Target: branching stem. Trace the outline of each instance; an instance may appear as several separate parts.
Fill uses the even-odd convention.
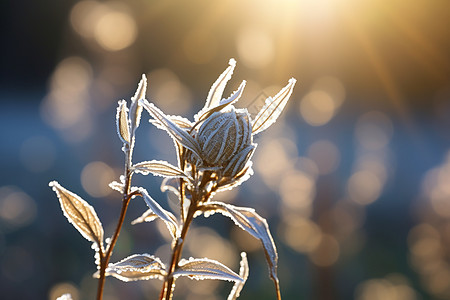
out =
[[[171,300],[173,295],[174,279],[173,274],[175,271],[181,258],[182,251],[187,233],[195,214],[198,209],[197,203],[196,201],[192,201],[186,216],[185,222],[183,224],[182,230],[180,236],[176,241],[173,249],[171,261],[169,269],[165,281],[161,290],[160,296],[159,300]]]
[[[112,238],[110,243],[107,248],[105,254],[101,248],[99,252],[100,258],[100,275],[98,283],[97,294],[97,300],[102,300],[103,296],[104,287],[106,274],[106,270],[114,248],[120,233],[122,226],[124,222],[127,209],[131,198],[137,194],[137,192],[130,193],[132,173],[130,170],[131,162],[131,151],[126,151],[125,184],[123,192],[123,197],[122,206],[120,214],[115,231]]]

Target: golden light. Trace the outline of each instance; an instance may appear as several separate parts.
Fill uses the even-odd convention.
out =
[[[117,51],[128,47],[133,44],[137,36],[137,25],[128,11],[127,7],[122,3],[115,2],[103,3],[95,1],[85,0],[87,1],[81,1],[74,6],[71,11],[70,18],[71,24],[75,31],[83,37],[90,40],[93,39],[104,49],[108,51]]]
[[[322,234],[318,245],[313,251],[309,253],[309,257],[313,263],[318,266],[325,267],[330,266],[336,263],[339,257],[340,253],[340,247],[338,242],[334,236],[327,234]]]
[[[0,220],[6,225],[5,228],[14,229],[22,227],[28,225],[33,222],[36,217],[37,210],[35,201],[27,194],[23,191],[17,187],[13,186],[2,186],[0,189]]]
[[[49,296],[48,300],[54,300],[63,295],[64,294],[70,294],[73,300],[77,300],[80,299],[79,296],[79,291],[77,287],[72,283],[66,282],[62,282],[64,283],[59,283],[55,285],[50,289]]]
[[[148,98],[164,111],[169,111],[173,114],[184,115],[188,112],[192,106],[193,97],[189,88],[184,84],[180,80],[176,74],[167,68],[153,70],[153,71],[148,74],[148,79],[152,87],[148,92]]]
[[[347,190],[350,197],[354,202],[363,205],[367,205],[377,200],[381,193],[383,186],[382,182],[380,180],[373,172],[365,171],[358,171],[353,174],[348,181]]]
[[[194,63],[199,64],[205,64],[211,61],[216,56],[218,49],[218,43],[216,35],[211,34],[205,30],[200,29],[198,30],[193,30],[187,34],[183,41],[183,50],[187,58]]]
[[[259,69],[265,67],[272,61],[274,54],[274,47],[273,42],[271,38],[266,32],[255,26],[249,26],[243,28],[239,34],[236,42],[240,62],[241,60],[243,64],[250,68]]]
[[[94,37],[100,46],[109,51],[117,51],[129,47],[135,41],[137,34],[137,26],[134,20],[128,13],[117,11],[109,11],[99,18],[95,26],[94,33]]]
[[[83,187],[88,194],[93,197],[104,197],[110,194],[112,190],[108,185],[116,178],[114,170],[109,166],[103,162],[99,161],[95,161],[86,165],[83,169],[81,175],[81,182]]]
[[[301,253],[309,253],[313,251],[318,247],[320,243],[322,238],[322,234],[320,229],[315,223],[310,220],[306,218],[299,217],[297,218],[288,218],[283,224],[279,231],[286,244],[293,249]]]
[[[332,119],[336,112],[337,106],[332,97],[328,93],[318,90],[316,90],[309,93],[303,97],[300,103],[299,109],[301,115],[306,122],[312,126],[321,126],[326,124]]]

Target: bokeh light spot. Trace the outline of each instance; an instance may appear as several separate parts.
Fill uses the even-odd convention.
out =
[[[324,175],[329,174],[336,170],[339,164],[340,160],[340,153],[338,149],[332,142],[325,140],[321,140],[313,143],[308,149],[308,157],[312,159],[316,164],[318,168],[319,174]]]
[[[367,171],[358,171],[353,174],[348,181],[347,187],[350,198],[356,203],[364,205],[367,205],[375,201],[380,196],[382,189],[382,184],[377,176],[371,172]]]
[[[105,50],[112,51],[117,51],[129,47],[135,41],[137,34],[137,27],[135,22],[131,16],[125,12],[113,11],[109,11],[100,17],[95,27],[94,35],[96,40]]]
[[[0,220],[8,225],[8,227],[13,229],[25,226],[30,224],[35,219],[37,210],[35,201],[28,195],[20,189],[14,186],[4,186],[0,188]]]
[[[113,169],[103,162],[99,161],[95,161],[88,164],[83,168],[81,175],[81,182],[83,187],[87,193],[93,197],[104,197],[110,194],[112,190],[108,185],[116,178],[115,174]]]
[[[313,126],[319,126],[324,125],[330,121],[333,117],[336,111],[336,104],[328,93],[323,91],[317,90],[309,93],[303,97],[300,103],[299,110],[300,108],[300,113],[304,120],[309,124]]]

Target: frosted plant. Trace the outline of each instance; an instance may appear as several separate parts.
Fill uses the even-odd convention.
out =
[[[233,106],[242,95],[245,85],[245,81],[227,98],[222,98],[225,87],[232,75],[236,64],[235,60],[231,59],[228,68],[223,72],[212,86],[207,97],[205,105],[194,117],[193,123],[184,117],[166,115],[153,104],[145,100],[146,86],[146,79],[144,75],[128,108],[125,100],[119,100],[116,119],[118,134],[123,143],[122,149],[125,154],[125,170],[119,181],[111,182],[110,187],[122,194],[123,204],[116,230],[111,239],[104,240],[103,228],[93,208],[77,195],[67,190],[54,181],[49,184],[57,194],[65,216],[86,239],[92,242],[98,270],[94,276],[99,278],[97,300],[102,298],[105,276],[112,276],[123,281],[158,279],[163,281],[159,299],[172,300],[176,279],[182,275],[192,279],[213,279],[233,281],[235,284],[227,300],[237,299],[249,274],[246,254],[242,253],[239,275],[220,262],[206,258],[182,258],[182,252],[188,230],[194,218],[201,215],[208,216],[215,213],[220,213],[229,218],[239,227],[261,241],[269,268],[269,274],[274,283],[277,299],[282,299],[277,274],[277,251],[266,220],[257,214],[253,208],[241,207],[212,200],[215,193],[235,187],[249,178],[253,174],[251,158],[257,146],[253,141],[253,137],[266,129],[277,120],[292,93],[296,80],[292,78],[286,86],[276,95],[267,99],[265,104],[253,120],[246,109],[238,109]],[[149,254],[133,254],[116,263],[108,263],[121,229],[130,200],[138,196],[143,198],[149,209],[132,224],[151,221],[158,218],[163,220],[172,237],[172,252],[170,261],[164,263],[159,258]],[[165,130],[173,140],[177,151],[178,167],[164,161],[152,160],[132,164],[132,155],[135,142],[135,132],[139,125],[143,107],[153,118],[149,121],[159,128]],[[165,177],[161,188],[175,193],[179,200],[179,217],[166,210],[142,187],[135,187],[131,185],[132,176],[137,173],[145,175],[151,174]]]

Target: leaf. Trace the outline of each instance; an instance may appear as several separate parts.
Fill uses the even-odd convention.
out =
[[[165,265],[161,262],[159,258],[148,254],[134,254],[114,264],[110,264],[106,269],[105,275],[116,277],[118,279],[126,282],[131,281],[143,280],[147,280],[155,278],[162,279],[166,276]],[[100,272],[96,272],[93,277],[98,277]]]
[[[164,221],[171,234],[174,239],[178,236],[178,225],[175,216],[171,213],[162,208],[153,198],[151,198],[147,191],[143,188],[138,188],[138,190],[144,199],[148,207],[160,218]]]
[[[89,241],[93,242],[103,249],[103,239],[104,233],[102,225],[93,207],[91,206],[79,196],[65,189],[57,181],[51,181],[49,185],[57,195],[64,214],[68,220],[81,234],[85,238]]]
[[[241,282],[236,282],[233,287],[227,299],[228,300],[236,300],[239,296],[241,291],[244,286],[249,274],[249,270],[247,256],[245,252],[242,252],[241,255],[240,267],[240,271],[239,276],[244,280]]]
[[[158,218],[158,215],[154,213],[151,209],[146,210],[141,216],[132,221],[131,224],[133,225],[145,222],[150,222]]]
[[[286,105],[288,100],[291,95],[297,79],[291,78],[286,86],[273,98],[269,97],[266,101],[265,105],[259,112],[253,121],[252,130],[254,135],[259,133],[263,131],[272,125],[277,119]]]
[[[217,261],[206,258],[198,259],[191,258],[188,260],[183,259],[179,262],[177,270],[173,274],[174,277],[183,276],[187,276],[192,279],[202,280],[205,279],[214,279],[232,281],[240,282],[244,280],[238,275],[230,269],[221,263]]]
[[[229,66],[218,78],[213,84],[209,92],[206,100],[205,105],[194,118],[197,122],[201,116],[208,110],[218,105],[220,100],[222,99],[223,92],[228,81],[230,80],[236,65],[236,61],[233,58],[229,60]]]
[[[130,106],[130,114],[131,128],[134,135],[134,133],[137,127],[139,127],[141,116],[142,111],[142,107],[139,103],[140,98],[141,99],[145,99],[145,96],[147,88],[147,80],[145,74],[143,74],[136,91],[134,96],[131,98],[132,102]]]
[[[143,106],[155,120],[159,123],[160,127],[165,129],[169,134],[169,135],[186,148],[190,149],[192,152],[200,158],[200,148],[196,140],[184,130],[178,126],[173,122],[160,110],[154,105],[145,100],[140,100]]]
[[[221,202],[209,202],[211,203],[204,204],[202,208],[206,213],[213,213],[218,212],[232,219],[235,223],[237,225],[261,241],[264,249],[267,262],[269,266],[269,270],[270,276],[274,282],[278,292],[279,289],[279,282],[277,276],[277,266],[278,256],[275,244],[272,237],[266,220],[257,214],[253,208],[238,207]]]
[[[128,110],[127,105],[125,100],[122,100],[117,103],[119,104],[117,109],[116,122],[118,134],[121,139],[124,143],[130,144],[130,132],[128,116]]]
[[[148,175],[150,173],[160,176],[172,178],[184,178],[189,180],[193,180],[186,174],[180,169],[176,167],[165,161],[151,160],[153,161],[147,161],[141,162],[136,164],[132,167],[134,171],[140,173],[144,175]]]
[[[122,183],[116,182],[118,181],[111,181],[113,182],[109,183],[109,187],[114,190],[119,191],[117,192],[123,193],[124,189],[124,184]]]
[[[223,99],[215,106],[214,106],[202,113],[201,117],[198,118],[197,122],[199,122],[208,118],[213,113],[221,110],[227,106],[234,103],[239,100],[243,92],[243,90],[246,84],[246,81],[244,80],[236,91],[231,94],[229,98],[225,99]]]

